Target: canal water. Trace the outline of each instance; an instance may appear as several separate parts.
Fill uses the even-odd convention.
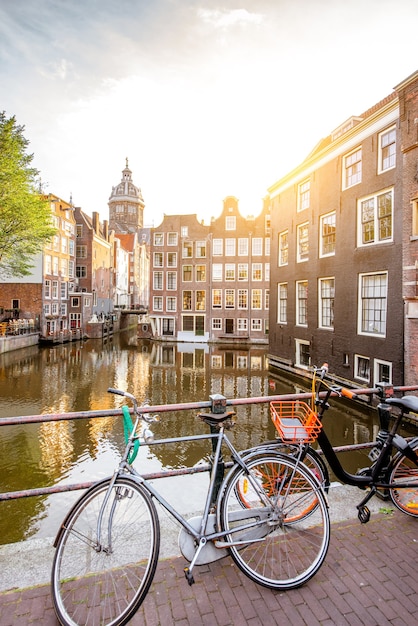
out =
[[[52,347],[33,347],[0,355],[0,418],[18,416],[111,409],[119,407],[124,399],[107,393],[108,386],[123,389],[135,395],[140,402],[149,401],[151,405],[174,404],[209,400],[211,394],[219,393],[230,399],[296,393],[310,391],[309,385],[269,373],[266,347],[236,348],[190,344],[169,345],[137,339],[135,331],[126,331],[106,340],[95,340]],[[90,481],[111,475],[124,444],[122,417],[104,417],[91,419],[0,427],[0,493]],[[68,507],[81,493],[67,493],[0,502],[0,543],[5,544],[32,538],[53,537]],[[375,439],[377,429],[374,413],[334,402],[324,424],[334,445],[366,442]],[[194,443],[146,447],[141,449],[134,465],[143,473],[193,466],[209,458],[208,441]],[[274,438],[274,428],[270,419],[268,403],[236,406],[236,423],[229,435],[237,449],[245,449]],[[188,511],[201,510],[198,500],[206,474],[157,480],[162,491],[172,496],[176,505]],[[198,411],[164,412],[152,428],[156,439],[201,433],[207,428],[197,417]],[[355,452],[343,456],[350,471],[366,465],[365,453]]]

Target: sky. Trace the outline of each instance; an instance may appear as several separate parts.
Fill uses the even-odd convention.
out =
[[[236,196],[242,215],[258,215],[269,187],[304,160],[318,142],[353,115],[357,116],[393,92],[393,88],[418,69],[417,40],[418,0],[175,0],[0,0],[0,110],[23,126],[34,166],[39,170],[44,191],[72,201],[86,213],[99,212],[101,220],[108,219],[108,202],[112,188],[120,182],[127,157],[135,186],[140,187],[145,202],[144,225],[159,226],[165,214],[195,214],[207,223],[221,214],[224,197]]]

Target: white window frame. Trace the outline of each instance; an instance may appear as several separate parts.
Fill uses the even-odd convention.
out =
[[[248,318],[238,318],[237,323],[237,331],[245,332],[248,331]]]
[[[225,230],[228,231],[235,231],[236,229],[236,216],[226,216],[225,221]]]
[[[357,204],[357,243],[358,247],[377,245],[385,243],[390,243],[393,241],[394,219],[394,192],[393,188],[387,188],[376,193],[358,199]],[[381,219],[379,216],[379,199],[385,196],[390,196],[391,200],[390,225],[390,236],[381,236],[381,224],[380,219],[384,220],[389,218],[387,213]],[[373,217],[366,222],[370,225],[372,230],[366,231],[364,226],[366,218],[365,212],[367,211],[366,204],[369,204],[369,211]],[[373,233],[368,240],[366,236],[369,233]]]
[[[156,271],[154,272],[153,273],[153,289],[159,291],[163,289],[163,272],[161,271]]]
[[[298,192],[297,211],[299,212],[309,208],[310,206],[310,179],[306,179],[298,185]]]
[[[222,318],[212,318],[212,330],[222,330]]]
[[[320,329],[333,330],[334,328],[334,309],[335,287],[335,278],[333,277],[318,278],[318,324]],[[327,288],[327,292],[325,295],[324,289],[327,283],[330,283],[332,280],[332,285],[329,285],[329,289]]]
[[[254,237],[252,240],[252,256],[262,256],[263,254],[263,237]]]
[[[331,212],[320,216],[320,230],[319,235],[320,239],[319,246],[320,253],[319,254],[320,258],[335,256],[336,238],[336,211]],[[325,251],[325,243],[327,237],[332,237],[332,228],[333,230],[334,238],[333,249],[329,251]],[[329,228],[329,233],[324,231]],[[329,249],[332,246],[328,246]]]
[[[358,294],[358,334],[362,335],[386,338],[387,324],[387,311],[388,289],[388,272],[385,271],[370,273],[363,273],[359,275]],[[367,287],[364,280],[371,277],[380,278],[382,284],[370,285],[374,292],[368,294],[363,290]],[[385,307],[366,306],[368,301],[372,304],[381,301]],[[364,319],[366,311],[371,311],[373,319],[368,315],[368,320]],[[365,330],[366,326],[371,329]]]
[[[236,256],[236,239],[234,238],[226,238],[225,241],[225,256]]]
[[[167,245],[170,246],[177,246],[178,244],[178,233],[176,232],[168,232],[167,235]]]
[[[236,268],[235,263],[226,263],[225,266],[225,281],[234,281],[235,283],[236,277]]]
[[[237,308],[241,310],[248,310],[248,289],[238,289],[238,306]]]
[[[302,354],[302,348],[306,348],[306,347],[310,348],[310,342],[305,340],[295,339],[295,363],[296,367],[303,369],[309,369],[311,362],[310,353],[309,355],[308,362],[306,362],[301,358]]]
[[[366,382],[370,382],[370,358],[366,356],[358,354],[354,354],[354,377],[359,380]],[[364,364],[364,365],[368,364],[368,376],[365,376],[359,366]]]
[[[308,280],[303,280],[301,281],[296,281],[296,325],[299,326],[307,327],[308,323],[307,299],[308,291]],[[303,288],[306,293],[306,297],[301,298],[301,294],[300,287]],[[302,310],[302,302],[304,305]]]
[[[396,167],[396,126],[394,125],[379,134],[378,139],[379,143],[378,154],[378,175]],[[388,155],[384,154],[387,150]]]
[[[214,263],[212,266],[212,279],[214,282],[218,282],[222,281],[223,273],[223,264],[219,263]]]
[[[288,283],[279,283],[277,289],[277,299],[278,303],[277,308],[277,322],[280,324],[287,324],[287,315],[288,293]]]
[[[213,256],[222,256],[223,254],[223,239],[217,238],[213,239],[212,248],[212,252]]]
[[[297,263],[305,262],[309,260],[309,222],[305,222],[298,225],[297,228]]]
[[[247,238],[239,238],[238,241],[238,256],[248,256],[249,250],[249,239]]]
[[[362,147],[360,146],[343,156],[343,190],[350,188],[362,182]]]
[[[238,281],[248,281],[248,264],[246,263],[239,263],[238,266]]]
[[[163,246],[164,244],[164,233],[159,232],[155,232],[157,233],[154,233],[153,241],[153,245],[156,246]]]
[[[161,296],[153,296],[153,311],[163,311],[163,297]]]
[[[251,321],[251,331],[258,332],[262,331],[262,320],[259,318],[252,318]]]
[[[289,237],[288,229],[279,233],[278,240],[278,265],[279,267],[288,265],[289,259],[289,246],[288,235]]]
[[[381,382],[386,382],[390,384],[393,384],[392,375],[393,367],[392,362],[387,361],[379,359],[375,359],[373,366],[373,372],[374,376],[373,380],[375,385]],[[379,374],[380,369],[382,366],[388,368],[389,372],[388,380],[382,380]]]

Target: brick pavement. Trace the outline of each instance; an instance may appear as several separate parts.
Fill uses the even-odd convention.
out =
[[[195,569],[195,584],[190,588],[183,576],[184,561],[182,557],[160,561],[153,584],[142,606],[130,623],[133,626],[268,626],[278,624],[290,624],[294,626],[410,626],[418,621],[418,521],[397,511],[390,514],[374,514],[368,524],[362,525],[357,519],[336,523],[332,527],[330,548],[324,564],[314,578],[301,588],[287,591],[272,591],[255,584],[241,573],[230,558]],[[57,622],[52,608],[49,586],[41,586],[23,590],[0,593],[0,626],[25,626],[31,624],[46,626],[56,626]]]

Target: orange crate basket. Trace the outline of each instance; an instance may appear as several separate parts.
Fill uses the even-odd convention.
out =
[[[282,402],[271,402],[270,405],[271,418],[278,432],[280,437],[283,441],[295,443],[305,443],[315,441],[321,431],[322,425],[316,414],[307,403],[300,401],[284,401]]]

